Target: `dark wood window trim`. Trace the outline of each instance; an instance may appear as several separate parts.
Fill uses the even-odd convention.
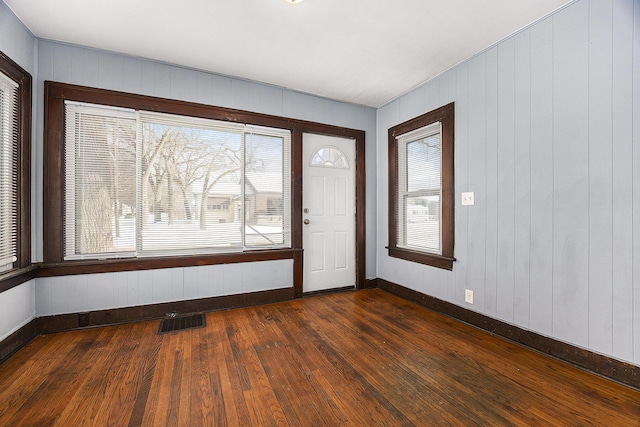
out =
[[[33,278],[31,263],[31,140],[32,118],[32,79],[31,75],[2,52],[0,52],[0,70],[18,84],[19,115],[18,120],[18,158],[17,162],[19,166],[17,188],[18,196],[17,211],[17,260],[14,264],[14,269],[0,274],[0,292],[27,281]]]
[[[46,277],[67,275],[88,274],[99,272],[114,272],[165,268],[199,266],[203,265],[222,264],[289,259],[293,259],[296,252],[302,249],[273,249],[239,253],[227,253],[199,255],[176,257],[130,258],[99,260],[89,260],[67,261],[43,264],[37,272],[37,277]]]
[[[44,208],[44,262],[37,276],[50,276],[178,267],[280,259],[294,259],[294,295],[302,297],[302,133],[314,133],[351,138],[356,142],[356,284],[359,289],[365,287],[365,234],[365,135],[364,131],[269,115],[187,102],[48,81],[44,85],[44,184],[43,188]],[[291,154],[292,158],[292,217],[292,249],[278,249],[229,254],[217,254],[179,257],[122,259],[101,261],[64,261],[64,226],[63,222],[64,196],[64,104],[66,100],[219,120],[251,124],[291,130],[292,136]]]
[[[389,244],[387,248],[389,252],[389,256],[449,270],[453,269],[454,229],[454,102],[390,128],[388,132],[389,182]],[[441,122],[442,142],[442,215],[441,219],[442,235],[442,254],[440,255],[404,248],[396,246],[398,242],[397,229],[398,153],[397,137],[406,133],[426,126],[439,121]]]

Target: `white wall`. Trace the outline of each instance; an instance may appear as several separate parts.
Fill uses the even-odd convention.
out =
[[[633,0],[581,0],[491,48],[378,110],[378,276],[399,284],[541,334],[626,361],[640,363],[640,149],[640,115],[632,113],[640,110],[640,3]],[[396,124],[455,100],[455,268],[450,272],[388,257],[387,252],[387,129]],[[475,207],[460,206],[460,192],[475,191]],[[464,303],[464,289],[474,290],[475,304]]]
[[[376,206],[375,175],[376,154],[375,145],[375,109],[363,106],[344,103],[296,92],[273,86],[212,74],[148,60],[54,42],[39,40],[38,72],[37,137],[35,150],[38,154],[35,169],[42,172],[43,82],[49,80],[200,103],[310,121],[357,129],[365,130],[367,143],[366,156],[368,182],[366,195],[367,211],[367,240],[372,242],[367,258],[366,277],[375,277],[375,254],[372,243],[376,241],[375,211],[372,207]],[[35,233],[37,237],[36,260],[42,260],[42,209],[39,203],[35,208],[37,217]],[[34,183],[38,200],[42,198],[42,178],[40,174]]]
[[[27,324],[36,317],[35,298],[35,280],[31,280],[27,282],[0,293],[0,342],[22,327]]]
[[[49,80],[220,106],[365,130],[368,144],[367,157],[367,206],[376,205],[375,178],[375,110],[368,107],[343,103],[299,93],[276,87],[212,74],[127,56],[49,41],[39,40],[38,61],[38,114],[35,169],[40,173],[35,182],[37,198],[42,198],[43,107],[43,82]],[[37,279],[36,288],[37,316],[47,315],[224,295],[293,286],[293,272],[291,260],[175,269],[48,278]],[[42,260],[42,206],[37,203],[36,210],[37,259]],[[367,209],[367,239],[373,244],[376,240],[375,209]],[[367,277],[375,277],[375,252],[370,250],[367,259]],[[255,281],[246,279],[255,275]]]
[[[35,309],[37,317],[58,314],[83,312],[120,307],[126,307],[236,294],[293,287],[293,260],[277,260],[271,261],[163,269],[40,278],[36,279],[35,296],[36,305]]]
[[[33,76],[34,82],[37,77],[36,68],[37,42],[35,38],[7,7],[4,3],[0,1],[0,50]],[[35,315],[34,281],[32,280],[0,294],[0,342],[12,333],[33,319]],[[34,171],[31,178],[35,178]],[[32,218],[35,222],[35,213]],[[35,103],[35,90],[34,92],[34,105]],[[32,205],[34,200],[32,195]]]
[[[34,36],[2,1],[0,1],[0,50],[27,71],[35,78],[35,68],[37,48],[36,49],[37,42]]]

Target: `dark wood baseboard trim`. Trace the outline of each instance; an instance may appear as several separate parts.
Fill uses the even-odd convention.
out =
[[[378,288],[379,286],[378,282],[378,278],[367,278],[369,279],[365,279],[364,285],[364,289],[371,289]]]
[[[379,288],[422,306],[491,333],[561,360],[578,367],[640,390],[640,367],[626,362],[566,343],[521,328],[476,312],[382,279],[376,279]]]
[[[19,350],[25,346],[37,336],[36,327],[36,321],[35,318],[8,337],[0,342],[0,364],[1,364]]]
[[[180,314],[205,312],[225,309],[238,308],[284,301],[294,299],[294,288],[284,288],[280,289],[225,296],[179,301],[148,305],[101,310],[84,313],[75,313],[40,317],[35,320],[37,334],[46,334],[82,328],[126,323],[164,318],[167,313],[174,312]],[[81,326],[79,321],[83,316],[85,324]]]
[[[82,328],[134,322],[163,318],[167,313],[174,312],[179,314],[203,312],[252,306],[290,300],[294,298],[294,291],[292,287],[280,289],[225,296],[179,301],[149,305],[102,310],[85,313],[76,313],[41,317],[34,319],[5,339],[0,342],[0,365],[39,335]],[[81,317],[85,323],[81,326]]]
[[[576,366],[640,390],[640,367],[529,331],[507,323],[388,281],[383,279],[375,278],[365,280],[366,288],[379,288],[422,306],[473,326],[556,358]],[[284,288],[280,289],[235,295],[172,302],[150,305],[102,310],[86,313],[86,327],[100,326],[163,318],[168,312],[175,312],[179,314],[212,311],[266,304],[294,299],[294,288]],[[40,334],[51,333],[80,328],[81,313],[41,317],[31,321],[0,343],[0,364]]]

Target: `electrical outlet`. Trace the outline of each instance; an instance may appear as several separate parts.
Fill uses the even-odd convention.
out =
[[[473,304],[473,291],[468,289],[465,289],[465,302],[471,304]]]
[[[89,326],[89,313],[85,313],[79,313],[78,316],[78,327],[85,327]]]
[[[474,205],[474,192],[464,192],[460,194],[462,194],[462,198],[461,203],[463,206],[467,206]]]

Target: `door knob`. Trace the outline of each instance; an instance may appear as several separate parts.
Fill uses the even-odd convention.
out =
[[[302,222],[306,225],[308,225],[310,223],[309,219],[306,219]]]

